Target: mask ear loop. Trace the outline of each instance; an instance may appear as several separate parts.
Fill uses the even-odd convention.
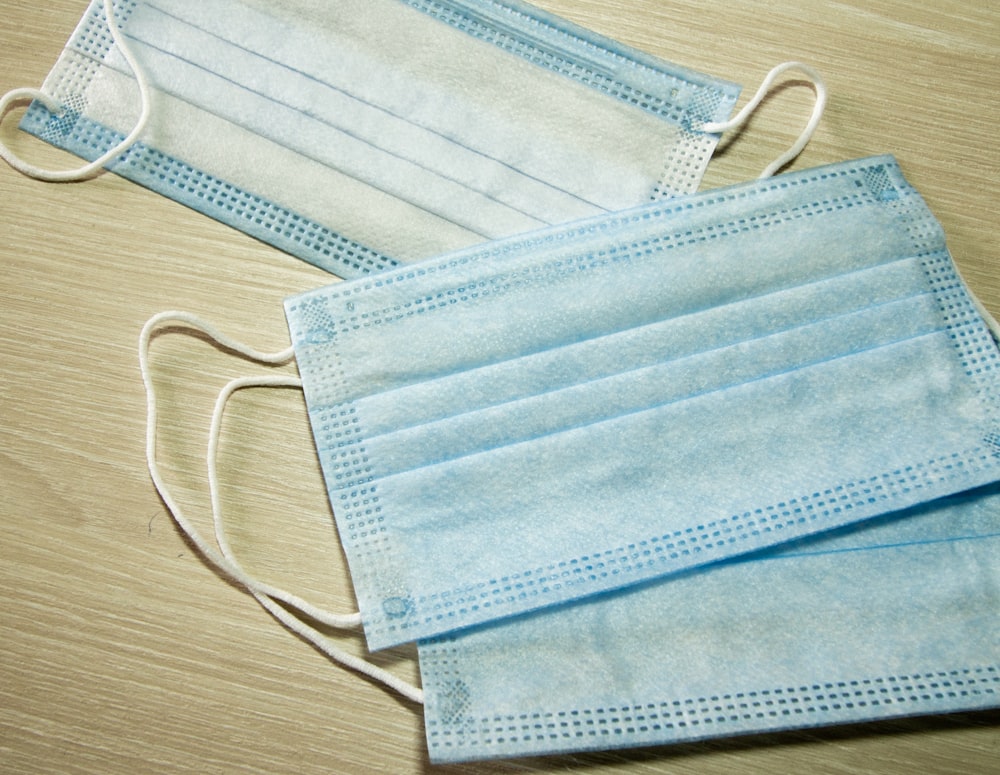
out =
[[[221,424],[226,405],[230,397],[240,389],[254,387],[283,387],[302,388],[301,379],[294,377],[275,376],[271,377],[243,377],[233,380],[224,387],[217,398],[210,429],[207,457],[208,481],[216,539],[223,556],[246,578],[253,578],[242,567],[236,559],[226,536],[221,517],[221,504],[216,463],[221,433]],[[306,615],[322,623],[339,629],[356,628],[361,625],[360,613],[342,615],[332,614],[311,604],[299,597],[254,578],[254,588],[269,597],[279,600],[297,609]]]
[[[15,169],[27,176],[47,182],[74,182],[84,180],[95,175],[107,164],[122,156],[135,144],[148,124],[151,112],[151,90],[147,78],[114,20],[113,0],[104,0],[104,11],[113,41],[133,72],[140,92],[141,104],[140,116],[134,128],[123,141],[94,161],[76,169],[68,170],[47,170],[23,160],[0,141],[0,157]],[[0,98],[0,122],[4,118],[14,104],[37,99],[53,114],[61,114],[65,109],[56,99],[38,89],[26,87],[11,90]]]
[[[285,591],[257,581],[257,588],[249,590],[259,603],[286,627],[310,642],[329,657],[386,684],[411,700],[423,702],[422,690],[363,660],[333,647],[321,633],[274,603],[274,599],[279,599],[318,621],[339,628],[354,628],[361,625],[361,613],[342,615],[331,614]],[[302,381],[298,378],[280,377],[242,377],[233,380],[225,386],[218,396],[212,418],[207,459],[213,517],[217,541],[224,557],[244,574],[249,576],[236,559],[226,536],[221,516],[221,505],[216,464],[223,416],[229,400],[237,391],[248,388],[283,387],[302,388]]]
[[[204,557],[226,576],[242,585],[270,614],[288,629],[311,643],[333,660],[383,683],[414,702],[423,703],[422,690],[361,658],[334,647],[320,631],[302,621],[276,602],[281,601],[321,623],[340,629],[357,628],[361,623],[360,613],[343,615],[331,614],[284,590],[262,582],[246,572],[234,557],[222,528],[215,461],[222,418],[228,400],[236,391],[248,387],[301,387],[300,379],[283,376],[233,379],[219,394],[213,414],[207,460],[214,522],[221,552],[212,546],[187,519],[171,493],[159,469],[156,457],[157,403],[149,365],[150,342],[154,331],[167,322],[181,323],[204,333],[220,346],[251,360],[270,365],[283,365],[294,359],[294,350],[290,348],[276,353],[264,353],[234,340],[195,316],[184,312],[163,312],[151,318],[142,329],[139,348],[140,368],[147,396],[147,463],[154,485],[175,521]]]
[[[725,122],[706,123],[702,130],[708,133],[720,133],[742,126],[759,106],[778,77],[788,70],[798,70],[804,73],[812,82],[816,95],[813,111],[807,124],[794,145],[767,167],[758,178],[763,179],[773,176],[778,170],[798,156],[810,140],[824,113],[828,97],[826,85],[820,73],[809,65],[801,62],[791,61],[776,66],[767,75],[754,96],[735,117]],[[971,289],[962,275],[957,263],[953,263],[957,274],[977,311],[996,342],[1000,345],[1000,324]]]
[[[807,64],[795,61],[779,64],[768,73],[755,95],[736,116],[725,122],[706,123],[702,130],[708,133],[720,133],[742,126],[759,106],[778,77],[788,70],[798,70],[804,73],[812,82],[816,95],[813,111],[807,124],[794,145],[767,167],[758,178],[763,179],[773,176],[778,170],[798,156],[810,140],[823,115],[828,98],[826,85],[819,72]],[[971,289],[963,277],[957,264],[953,264],[961,282],[972,301],[974,306],[995,340],[1000,344],[1000,324]]]
[[[797,157],[809,142],[824,113],[827,101],[827,89],[824,80],[818,71],[803,62],[792,61],[777,65],[766,76],[755,95],[736,116],[725,122],[709,122],[702,127],[705,133],[720,134],[743,125],[756,110],[767,95],[776,79],[788,70],[799,70],[809,78],[816,94],[814,106],[809,120],[794,144],[785,152],[764,169],[758,179],[764,179],[773,176],[777,171]]]

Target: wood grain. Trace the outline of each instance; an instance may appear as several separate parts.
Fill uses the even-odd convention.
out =
[[[962,714],[633,751],[434,768],[427,763],[420,708],[330,663],[275,623],[241,590],[219,578],[181,537],[151,486],[143,458],[145,406],[135,353],[143,321],[164,308],[186,309],[216,321],[233,335],[265,349],[281,349],[288,341],[281,305],[283,297],[331,281],[323,272],[110,174],[71,186],[37,183],[0,168],[0,357],[0,770],[13,773],[301,773],[426,772],[747,773],[1000,773],[997,713]],[[893,152],[943,224],[958,265],[989,309],[1000,314],[996,213],[1000,211],[1000,152],[995,138],[1000,112],[1000,7],[993,3],[856,0],[788,4],[751,0],[537,0],[542,7],[666,59],[746,84],[745,100],[771,66],[786,59],[804,59],[825,73],[832,96],[825,121],[794,170],[882,152]],[[254,391],[237,397],[226,420],[221,458],[227,524],[248,567],[333,609],[351,608],[351,589],[314,457],[301,396],[289,391]],[[230,376],[259,371],[188,336],[161,337],[155,341],[155,372],[162,399],[161,456],[172,484],[192,521],[208,527],[203,445],[214,394]],[[40,83],[84,10],[85,0],[7,0],[0,32],[0,89]],[[812,103],[809,89],[778,89],[742,134],[725,142],[706,176],[706,187],[753,178],[796,134]],[[11,115],[0,129],[2,139],[41,164],[71,164],[69,157],[19,133]],[[381,663],[411,680],[417,676],[411,649],[380,656]],[[364,652],[357,636],[337,636],[344,649]]]

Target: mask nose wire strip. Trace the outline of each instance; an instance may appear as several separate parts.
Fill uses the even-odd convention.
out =
[[[223,348],[255,361],[271,365],[280,365],[290,362],[295,355],[292,347],[276,353],[266,353],[247,346],[223,334],[212,325],[189,313],[169,311],[154,315],[144,326],[140,335],[139,360],[147,401],[146,458],[153,483],[176,523],[195,545],[201,554],[227,577],[239,583],[276,619],[288,629],[308,641],[331,659],[388,686],[403,696],[417,703],[423,703],[422,690],[361,658],[334,647],[322,633],[293,615],[275,601],[280,600],[322,623],[341,629],[358,626],[361,622],[360,614],[336,615],[328,613],[287,592],[263,583],[245,572],[229,555],[228,543],[224,543],[223,553],[211,546],[186,517],[172,494],[160,471],[156,456],[157,420],[157,401],[149,361],[150,342],[155,331],[168,323],[179,323],[201,331]],[[219,395],[213,415],[213,430],[221,425],[221,417],[228,399],[235,391],[249,385],[245,377],[232,381]],[[291,386],[300,384],[296,377],[252,378],[254,382]],[[210,488],[213,494],[213,516],[218,534],[219,518],[215,507],[217,486],[214,474],[210,474]],[[214,456],[218,442],[210,436],[210,473],[215,471]]]
[[[705,133],[722,133],[742,126],[756,110],[767,95],[776,79],[788,70],[797,70],[805,74],[811,82],[816,95],[813,110],[807,123],[794,144],[785,152],[764,169],[758,179],[764,179],[773,176],[777,171],[797,157],[809,142],[824,113],[827,102],[827,88],[824,80],[818,71],[809,65],[798,61],[790,61],[778,65],[771,70],[764,79],[755,95],[736,116],[725,122],[709,122],[702,127]]]
[[[139,119],[130,133],[123,141],[94,161],[76,169],[66,170],[47,170],[23,160],[0,141],[0,157],[16,170],[30,177],[47,182],[72,182],[84,180],[97,174],[105,165],[121,156],[136,143],[148,123],[151,112],[151,90],[147,78],[114,20],[113,0],[104,0],[104,9],[109,29],[115,44],[134,74],[140,94],[141,108]],[[0,100],[0,122],[4,118],[14,104],[37,99],[51,112],[58,115],[65,109],[57,100],[38,89],[25,87],[8,91]]]

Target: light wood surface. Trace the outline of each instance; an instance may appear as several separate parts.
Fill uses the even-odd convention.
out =
[[[997,713],[960,714],[641,750],[435,768],[427,763],[420,708],[333,664],[275,623],[250,597],[215,574],[180,535],[150,483],[144,460],[145,402],[135,354],[139,329],[153,313],[172,308],[203,314],[234,336],[267,350],[288,346],[282,298],[332,281],[329,275],[109,173],[83,184],[55,185],[28,180],[2,165],[0,180],[0,771],[14,773],[279,773],[444,772],[717,773],[1000,773],[1000,738]],[[1000,209],[1000,9],[995,2],[864,0],[778,4],[761,0],[537,0],[544,8],[669,60],[745,84],[744,102],[771,66],[788,58],[805,60],[825,73],[832,97],[824,122],[793,170],[883,152],[893,152],[945,227],[955,259],[988,308],[1000,314],[997,213]],[[314,455],[301,394],[286,390],[249,392],[235,399],[225,425],[220,461],[227,525],[247,567],[335,609],[351,609],[353,597]],[[229,376],[261,372],[191,336],[158,337],[153,358],[162,402],[161,456],[171,483],[192,520],[208,529],[204,451],[211,401]],[[84,0],[6,0],[0,25],[0,90],[40,83],[87,5]],[[809,89],[779,89],[741,135],[724,143],[706,178],[706,187],[752,178],[794,138],[812,103]],[[3,139],[40,164],[71,165],[75,160],[19,133],[12,114],[0,129]],[[404,678],[417,679],[413,651],[403,648],[379,659]],[[336,639],[355,654],[364,652],[357,636]]]

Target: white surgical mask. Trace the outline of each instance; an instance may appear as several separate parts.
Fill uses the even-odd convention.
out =
[[[113,15],[121,34],[107,36],[109,0],[93,0],[39,94],[46,103],[32,106],[21,125],[28,131],[90,160],[102,156],[112,170],[343,277],[353,277],[476,243],[695,190],[719,138],[705,129],[728,117],[739,91],[736,85],[648,56],[520,2],[357,0],[330,3],[319,0],[116,0]],[[129,152],[107,157],[136,126],[141,106],[150,106]]]

